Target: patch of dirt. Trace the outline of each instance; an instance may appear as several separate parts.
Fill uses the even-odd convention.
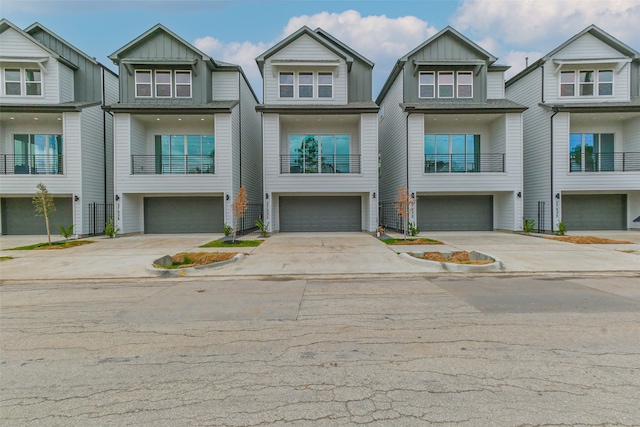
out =
[[[179,253],[172,256],[174,263],[174,265],[183,268],[199,266],[228,260],[237,255],[237,252],[225,252],[221,253],[213,252],[192,252],[190,253]]]
[[[545,237],[545,239],[562,241],[577,244],[633,244],[633,242],[627,241],[622,241],[602,238],[590,236],[561,236],[559,237]]]
[[[50,245],[45,244],[41,246],[35,248],[35,250],[54,250],[63,249],[80,246],[92,243],[95,241],[85,240],[73,240],[57,243],[53,243]]]
[[[416,239],[398,240],[390,244],[395,245],[440,245],[443,243],[442,242],[435,240],[431,239],[420,238]]]
[[[444,262],[460,264],[469,264],[480,265],[491,264],[496,261],[488,260],[480,260],[474,261],[470,260],[469,253],[466,251],[460,251],[456,252],[452,252],[451,257],[445,257],[442,253],[438,252],[425,252],[423,257],[417,257],[423,259],[440,262]]]

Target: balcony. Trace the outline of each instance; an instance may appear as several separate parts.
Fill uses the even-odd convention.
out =
[[[624,152],[602,153],[594,153],[574,152],[570,154],[569,172],[617,172],[640,171],[640,152]]]
[[[42,154],[36,154],[32,155],[24,154],[2,154],[0,158],[0,175],[34,175],[38,174],[53,175],[59,175],[63,174],[63,155],[54,154],[50,155]]]
[[[311,156],[302,154],[300,155],[280,155],[280,174],[359,174],[361,169],[360,164],[360,154],[345,154],[323,155],[320,158],[320,163],[318,156]]]
[[[214,155],[132,155],[131,168],[131,174],[136,175],[162,175],[166,174],[181,175],[214,174]]]
[[[424,173],[500,173],[505,171],[505,153],[488,153],[484,154],[425,154]]]

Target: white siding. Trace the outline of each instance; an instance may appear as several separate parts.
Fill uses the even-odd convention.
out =
[[[50,104],[55,104],[60,102],[60,70],[67,67],[61,64],[50,56],[50,59],[43,64],[46,71],[43,75],[43,83],[42,88],[43,96],[39,97],[31,96],[8,96],[0,95],[0,102],[4,103],[19,104],[31,104],[35,103]],[[25,57],[37,59],[45,57],[49,57],[49,53],[37,45],[33,40],[26,38],[15,30],[10,28],[0,34],[0,52],[2,52],[2,56],[11,57]],[[38,64],[31,62],[17,62],[10,65],[3,65],[3,67],[38,68]],[[5,92],[0,90],[0,94]]]
[[[624,142],[620,148],[623,151],[640,153],[640,117],[636,117],[635,119],[631,119],[626,121],[623,127],[624,138]]]
[[[567,46],[555,53],[554,58],[572,59],[595,58],[618,58],[622,56],[620,52],[592,35],[588,33],[586,33]]]
[[[278,114],[262,114],[262,121],[263,145],[263,168],[264,190],[269,197],[265,199],[264,210],[264,223],[270,223],[273,230],[280,229],[276,222],[275,209],[277,204],[273,197],[271,187],[271,183],[276,177],[279,170],[273,168],[279,168],[279,152],[278,143],[280,139],[280,127]]]
[[[379,195],[381,202],[389,202],[394,200],[398,188],[405,184],[407,179],[406,138],[406,115],[398,105],[403,101],[403,86],[402,73],[400,73],[381,102],[381,108],[383,116],[379,124],[379,145],[381,165]]]
[[[504,99],[505,95],[504,88],[504,72],[500,71],[501,72],[487,72],[487,99]]]
[[[230,203],[227,203],[228,211],[229,216],[225,217],[226,222],[236,228],[235,221],[231,207],[231,203],[234,201],[241,184],[241,157],[240,134],[240,107],[237,105],[233,110],[231,116],[231,125],[230,129],[231,139],[231,152],[232,162],[231,177],[232,185],[229,191],[230,199]]]
[[[280,103],[285,104],[347,104],[347,69],[345,61],[334,53],[307,35],[303,35],[280,50],[266,60],[264,66],[264,104]],[[330,99],[318,98],[300,100],[296,98],[280,99],[278,75],[279,71],[332,71],[334,80],[333,93],[334,97]],[[292,65],[286,66],[278,65],[274,67],[271,62],[279,60],[318,61],[331,61],[340,60],[333,66],[296,66]]]
[[[507,98],[525,106],[529,107],[523,114],[523,182],[524,218],[536,220],[536,225],[550,231],[551,196],[550,167],[551,158],[550,153],[550,115],[537,105],[541,101],[542,79],[543,69],[535,69],[529,74],[505,89]],[[545,223],[541,224],[538,218],[538,201],[545,202]]]
[[[61,64],[59,66],[59,97],[60,95],[59,101],[61,103],[74,101],[75,97],[74,92],[74,71],[65,66]]]
[[[253,203],[263,203],[262,178],[262,145],[261,122],[260,114],[256,112],[255,107],[257,102],[244,78],[240,78],[240,88],[241,98],[240,102],[241,114],[241,125],[242,151],[241,155],[242,175],[242,182],[246,187],[248,195],[248,200]]]
[[[212,72],[212,80],[213,100],[217,101],[224,100],[238,100],[240,97],[238,84],[239,74],[237,71],[221,72],[215,71],[217,72]]]

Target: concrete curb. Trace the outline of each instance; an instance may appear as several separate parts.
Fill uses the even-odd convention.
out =
[[[228,260],[222,261],[200,266],[184,268],[180,269],[168,269],[158,268],[151,266],[147,267],[147,271],[149,271],[160,277],[177,276],[181,277],[188,276],[190,272],[207,269],[213,269],[218,268],[234,263],[241,261],[246,256],[242,253],[238,253],[232,258]]]
[[[495,263],[479,265],[467,264],[460,264],[434,261],[416,258],[409,253],[401,253],[400,256],[410,262],[434,268],[438,268],[442,271],[458,272],[465,273],[498,272],[504,272],[505,268],[501,260],[493,256],[477,251],[470,251],[469,253],[472,259],[494,259]]]

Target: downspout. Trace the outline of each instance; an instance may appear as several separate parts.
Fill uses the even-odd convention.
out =
[[[554,123],[553,119],[558,112],[558,108],[553,108],[553,113],[550,118],[550,181],[550,189],[551,201],[550,206],[551,232],[554,233],[554,203],[553,201],[555,197],[554,192],[553,179],[554,181],[554,164],[553,160],[554,142]]]

